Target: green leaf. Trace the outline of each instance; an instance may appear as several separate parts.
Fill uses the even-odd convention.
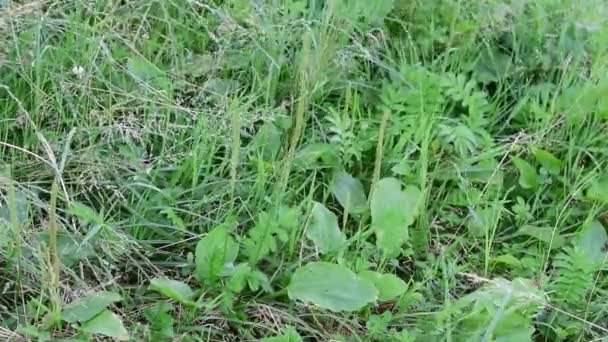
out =
[[[269,212],[261,212],[254,227],[247,232],[248,236],[244,241],[245,254],[249,257],[249,264],[253,267],[263,258],[273,252],[277,251],[279,247],[289,241],[292,231],[299,226],[299,220],[300,212],[295,208],[290,208],[285,206],[281,206]]]
[[[534,342],[533,336],[535,332],[534,326],[527,315],[520,314],[516,312],[514,313],[509,312],[499,321],[493,333],[494,337],[493,341],[498,342]]]
[[[82,241],[82,237],[78,234],[74,234],[65,231],[57,233],[57,253],[64,266],[71,267],[79,261],[95,254],[94,247],[89,243]],[[35,235],[35,238],[38,243],[42,243],[48,245],[49,238],[48,231],[45,230]]]
[[[82,203],[78,202],[71,202],[68,211],[69,214],[74,216],[86,224],[93,223],[99,225],[104,225],[104,218],[100,215],[92,208]]]
[[[350,213],[358,214],[367,210],[367,200],[362,183],[358,180],[347,173],[343,172],[338,172],[335,176],[331,188],[332,192],[340,204]]]
[[[68,323],[81,322],[89,320],[107,308],[109,305],[122,299],[119,294],[112,292],[95,292],[97,293],[92,293],[84,297],[78,299],[65,306],[62,310],[62,319]]]
[[[108,310],[105,310],[90,320],[84,323],[80,326],[80,330],[92,334],[98,334],[124,341],[129,339],[129,335],[120,318],[115,314]]]
[[[472,236],[477,237],[484,237],[488,232],[494,225],[497,218],[497,212],[495,208],[489,207],[483,208],[477,208],[471,211],[469,218],[466,222],[466,226],[468,231]]]
[[[414,221],[418,213],[422,200],[422,194],[418,188],[414,186],[407,186],[405,190],[401,190],[401,184],[396,178],[384,178],[376,184],[371,201],[371,206],[372,226],[376,235],[376,244],[386,255],[397,255],[400,251],[402,245],[409,239],[408,228]]]
[[[294,161],[295,166],[299,169],[305,170],[317,168],[335,168],[339,166],[339,157],[335,146],[330,144],[318,143],[315,143],[307,145],[297,152]]]
[[[158,292],[167,297],[180,303],[188,305],[192,305],[194,304],[192,300],[194,296],[194,291],[185,283],[178,281],[166,278],[153,278],[150,283],[150,290]]]
[[[600,264],[606,261],[607,257],[608,235],[603,225],[597,221],[593,221],[590,223],[586,224],[583,228],[577,235],[575,241],[575,246],[584,253],[585,253],[592,262],[596,264]]]
[[[377,300],[378,296],[378,291],[371,282],[358,276],[347,268],[341,265],[324,262],[313,262],[297,269],[293,275],[288,290],[288,295],[293,300],[298,300],[316,305],[321,308],[330,310],[335,312],[346,311],[356,311]]]
[[[492,82],[497,82],[507,76],[511,68],[511,57],[507,55],[495,48],[488,48],[483,51],[473,68],[474,75],[479,82],[486,84]]]
[[[375,0],[373,1],[334,1],[335,5],[334,14],[343,21],[361,30],[367,30],[370,26],[381,25],[384,19],[392,9],[394,5],[394,0]]]
[[[244,289],[248,279],[252,271],[251,267],[246,263],[242,263],[244,264],[240,264],[232,271],[231,276],[227,283],[227,288],[236,293],[240,293]]]
[[[522,264],[519,259],[515,257],[511,254],[504,254],[493,258],[492,261],[496,264],[503,264],[509,266],[513,268],[521,269],[522,268]]]
[[[608,175],[602,175],[596,178],[586,190],[585,195],[587,199],[595,201],[602,203],[608,203]]]
[[[241,86],[238,80],[232,79],[217,78],[213,78],[208,80],[204,83],[203,88],[206,92],[210,93],[211,96],[216,97],[224,97],[232,94],[236,92]]]
[[[198,77],[203,76],[209,73],[215,69],[217,63],[214,59],[213,55],[209,54],[193,55],[187,62],[183,64],[179,71],[180,75],[192,77]]]
[[[249,273],[247,280],[248,286],[251,291],[257,291],[261,288],[264,292],[271,293],[273,290],[270,281],[266,274],[261,271],[256,269]]]
[[[257,133],[253,139],[251,144],[253,149],[263,160],[267,161],[271,161],[276,159],[276,157],[280,150],[282,141],[281,143],[282,132],[272,123],[268,122],[263,125]]]
[[[554,229],[550,227],[541,227],[529,225],[524,225],[517,231],[517,235],[524,235],[532,237],[538,240],[551,245],[551,249],[558,248],[564,245],[566,241],[564,237],[558,234],[557,231],[554,235]]]
[[[562,165],[562,161],[549,152],[541,149],[537,149],[534,151],[534,155],[539,164],[550,174],[557,175],[560,173]]]
[[[229,231],[233,224],[232,222],[228,222],[215,228],[206,236],[199,241],[196,247],[195,256],[195,274],[197,279],[202,282],[215,282],[228,265],[229,267],[236,260],[238,253],[239,247],[230,234]]]
[[[520,175],[519,182],[520,186],[525,189],[536,189],[539,184],[539,179],[535,168],[530,164],[526,161],[517,157],[513,157],[512,161],[519,171]]]
[[[302,339],[295,329],[292,327],[287,327],[282,335],[278,336],[264,338],[259,341],[261,342],[302,342]]]
[[[319,249],[320,252],[324,254],[329,252],[336,251],[344,245],[346,241],[346,237],[344,233],[340,231],[337,218],[335,214],[329,210],[322,204],[318,202],[314,202],[312,212],[312,220],[306,232],[307,237],[312,240]]]
[[[407,285],[403,280],[396,276],[392,274],[383,274],[378,272],[366,270],[358,274],[363,278],[367,280],[374,284],[374,285],[378,291],[378,299],[381,301],[387,301],[392,300],[404,294],[407,289]]]
[[[174,328],[173,330],[174,320],[170,312],[175,308],[170,304],[162,301],[155,304],[154,306],[144,309],[144,315],[146,319],[150,324],[152,335],[151,340],[170,340],[174,335]]]
[[[137,80],[147,83],[152,86],[165,90],[171,88],[171,82],[166,76],[165,72],[160,69],[153,63],[142,57],[133,57],[128,59],[127,64],[128,72]]]

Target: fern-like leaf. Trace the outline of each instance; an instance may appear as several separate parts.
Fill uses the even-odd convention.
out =
[[[255,265],[263,258],[272,252],[277,251],[279,246],[289,240],[289,234],[298,226],[298,213],[297,209],[285,207],[282,206],[270,213],[266,212],[260,213],[255,226],[248,231],[248,236],[244,241],[244,247],[245,253],[249,258],[250,265]]]
[[[552,297],[553,301],[565,305],[571,309],[579,309],[585,306],[588,292],[593,281],[594,273],[594,265],[589,259],[586,253],[579,248],[571,247],[556,256],[554,261],[555,273],[549,287],[552,293]]]

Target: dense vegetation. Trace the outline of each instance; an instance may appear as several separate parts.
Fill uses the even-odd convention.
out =
[[[608,208],[608,6],[602,0],[375,0],[165,0],[27,1],[22,3],[0,0],[0,340],[64,340],[209,341],[599,341],[608,334],[607,220]]]

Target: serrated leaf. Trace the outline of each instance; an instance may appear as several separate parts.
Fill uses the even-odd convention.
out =
[[[236,259],[238,254],[239,247],[230,234],[229,229],[233,223],[225,223],[212,230],[208,235],[204,237],[198,242],[195,253],[195,274],[197,279],[202,282],[214,282],[228,266],[231,266]]]
[[[240,264],[232,270],[230,278],[227,283],[227,288],[236,293],[242,292],[252,271],[251,267],[246,263],[242,263],[244,264]]]
[[[358,273],[362,278],[367,280],[374,284],[374,285],[378,291],[378,299],[381,301],[387,301],[395,299],[404,294],[407,289],[407,285],[403,280],[396,276],[392,274],[384,274],[373,271],[368,270]]]
[[[378,291],[371,282],[360,277],[344,266],[325,262],[312,262],[297,269],[293,275],[288,290],[288,295],[293,300],[299,300],[307,303],[311,303],[321,308],[330,310],[335,312],[346,311],[356,311],[377,300],[378,296]]]
[[[306,146],[299,150],[295,156],[294,163],[297,168],[305,170],[317,168],[334,168],[339,166],[339,160],[338,153],[334,145],[321,143],[313,143]]]
[[[77,299],[64,307],[62,310],[62,319],[68,323],[81,322],[89,320],[107,308],[110,304],[123,300],[119,294],[112,292],[95,292],[97,293],[92,293],[84,297]]]
[[[601,175],[596,178],[586,190],[585,195],[587,199],[595,201],[602,203],[608,203],[608,175]]]
[[[332,192],[342,207],[350,213],[358,214],[367,210],[367,200],[362,183],[357,179],[353,177],[349,174],[344,172],[338,172],[335,176],[331,188]]]
[[[597,221],[593,221],[590,223],[586,224],[583,228],[577,235],[575,241],[575,246],[589,257],[592,262],[596,264],[600,264],[606,261],[608,248],[608,235],[603,225]]]
[[[541,149],[537,149],[534,151],[534,155],[539,164],[550,174],[557,175],[560,173],[562,165],[562,161],[549,152]]]
[[[152,340],[164,340],[174,338],[174,328],[173,330],[174,320],[170,312],[174,309],[173,305],[162,301],[155,304],[154,306],[144,309],[144,315],[146,319],[150,324],[152,336],[151,337]]]
[[[535,168],[530,164],[526,161],[515,156],[512,160],[514,164],[518,170],[520,175],[519,179],[519,183],[522,188],[527,189],[535,189],[539,186],[539,181],[537,173]]]
[[[90,320],[84,323],[80,326],[80,330],[92,334],[96,334],[114,338],[123,341],[129,339],[129,335],[120,318],[115,314],[108,310],[105,310]]]
[[[399,254],[401,247],[409,238],[408,228],[414,221],[417,216],[422,199],[422,194],[418,188],[414,186],[407,186],[405,190],[401,190],[401,184],[396,178],[384,178],[376,184],[371,201],[371,206],[372,226],[376,235],[376,244],[386,255],[394,255]]]
[[[306,232],[307,237],[313,241],[322,254],[338,250],[343,246],[346,241],[346,236],[339,228],[337,216],[322,204],[318,202],[314,202],[312,212],[312,220]]]
[[[150,290],[158,292],[163,295],[171,299],[183,304],[190,305],[194,304],[192,300],[194,296],[194,291],[190,287],[190,286],[183,282],[166,278],[155,278],[150,281]]]
[[[104,220],[102,216],[97,213],[94,209],[82,203],[78,202],[71,202],[68,211],[68,213],[76,217],[80,220],[85,223],[93,223],[99,225],[104,224]]]
[[[245,254],[249,257],[249,263],[253,268],[259,261],[278,249],[279,247],[288,242],[292,233],[299,225],[300,211],[296,208],[292,208],[285,206],[280,206],[274,209],[270,212],[262,212],[259,214],[255,224],[247,233],[248,237],[243,242]]]
[[[541,227],[529,225],[523,225],[517,232],[518,235],[524,235],[532,237],[536,239],[545,243],[550,244],[552,249],[562,247],[566,242],[565,238],[557,233],[554,234],[554,229],[550,227]]]

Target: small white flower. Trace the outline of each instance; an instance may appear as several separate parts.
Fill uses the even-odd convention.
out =
[[[85,69],[81,66],[74,66],[71,71],[76,77],[81,78],[83,77],[85,73]]]

